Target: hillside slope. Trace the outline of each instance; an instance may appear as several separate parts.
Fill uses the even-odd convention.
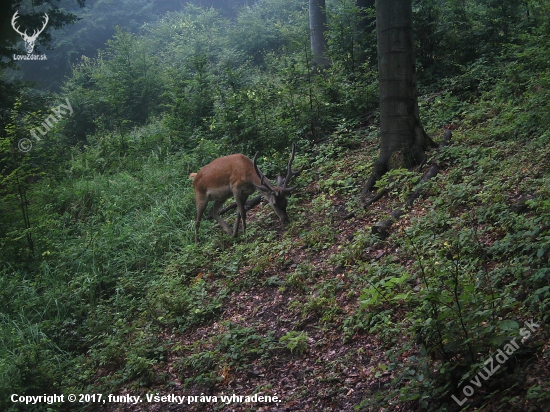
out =
[[[232,240],[215,227],[202,234],[203,242],[174,258],[163,273],[164,280],[147,292],[150,322],[168,325],[185,312],[187,317],[176,321],[185,328],[161,327],[155,337],[161,352],[148,381],[142,375],[120,392],[144,397],[148,394],[198,396],[184,410],[297,410],[334,411],[373,410],[459,409],[451,395],[463,401],[461,377],[474,380],[480,364],[515,337],[519,343],[523,320],[544,324],[547,297],[550,212],[548,206],[549,148],[545,138],[511,142],[487,135],[477,124],[475,129],[456,128],[452,144],[440,154],[441,173],[426,185],[422,196],[406,214],[391,227],[389,237],[381,239],[371,233],[371,228],[401,204],[423,172],[398,171],[382,182],[390,194],[365,209],[355,199],[360,183],[375,158],[377,148],[371,127],[337,132],[327,144],[321,146],[298,181],[300,187],[288,208],[293,223],[284,231],[267,203],[249,212],[249,238]],[[506,404],[513,410],[544,410],[548,389],[548,327],[541,325],[510,359],[466,401],[481,410],[494,410]],[[259,402],[222,404],[221,395],[248,396],[256,393],[278,397],[279,403]],[[143,410],[144,405],[117,407],[111,410]],[[146,410],[167,410],[167,405],[151,403]],[[96,378],[108,377],[110,372],[101,368]],[[189,255],[200,255],[201,259],[190,263]],[[181,410],[173,404],[168,410]]]

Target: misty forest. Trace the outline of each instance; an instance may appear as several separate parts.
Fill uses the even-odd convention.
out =
[[[550,0],[5,0],[0,7],[0,411],[503,411],[540,412],[550,409]]]

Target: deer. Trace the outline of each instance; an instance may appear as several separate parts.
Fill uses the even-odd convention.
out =
[[[11,21],[13,29],[21,36],[25,43],[25,47],[28,55],[33,52],[37,38],[42,33],[46,26],[49,20],[48,14],[44,12],[44,17],[45,17],[43,25],[40,30],[34,30],[31,36],[28,35],[26,29],[24,32],[20,32],[19,27],[16,27],[16,21],[18,17],[18,11],[16,11],[13,16]]]
[[[244,236],[246,236],[246,215],[245,204],[249,196],[257,190],[268,202],[273,208],[283,225],[289,222],[286,210],[287,206],[286,196],[296,188],[287,186],[291,179],[301,173],[302,169],[296,170],[291,169],[295,154],[295,145],[293,142],[291,156],[287,166],[287,173],[285,178],[279,175],[277,179],[277,186],[273,185],[258,168],[257,163],[258,151],[252,161],[246,156],[242,154],[234,154],[218,158],[200,169],[198,173],[191,173],[189,177],[193,182],[196,201],[195,242],[198,242],[198,236],[200,224],[203,214],[209,202],[214,201],[211,215],[228,235],[237,236],[240,222],[242,222]],[[232,233],[229,225],[219,216],[219,210],[226,200],[232,197],[236,200],[237,208],[237,218]]]

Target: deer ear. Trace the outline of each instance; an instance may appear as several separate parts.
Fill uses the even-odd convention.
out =
[[[277,178],[277,186],[279,187],[283,187],[284,181],[283,177],[280,175],[278,175]]]

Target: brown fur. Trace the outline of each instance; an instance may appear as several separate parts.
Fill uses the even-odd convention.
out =
[[[236,237],[240,220],[243,225],[243,233],[246,233],[245,210],[244,206],[248,196],[259,189],[275,210],[283,222],[287,222],[285,193],[283,189],[274,186],[264,181],[264,185],[270,185],[273,191],[269,191],[263,186],[254,168],[253,162],[243,154],[233,154],[215,160],[203,167],[195,174],[193,183],[196,199],[197,212],[195,226],[195,233],[197,238],[201,219],[209,201],[214,201],[212,216],[228,234],[232,233],[226,222],[222,220],[218,213],[219,209],[227,199],[234,197],[238,207],[236,224],[232,234]]]

